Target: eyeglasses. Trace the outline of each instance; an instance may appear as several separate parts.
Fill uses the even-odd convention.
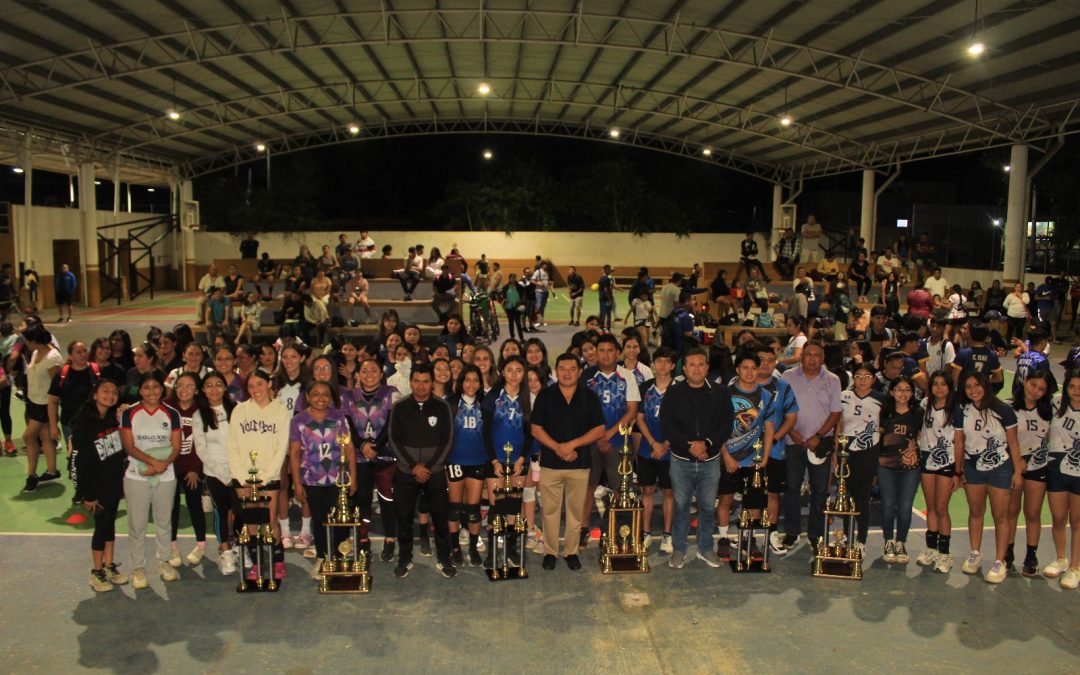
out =
[[[872,379],[873,376],[867,373],[862,373],[854,375],[854,379]]]

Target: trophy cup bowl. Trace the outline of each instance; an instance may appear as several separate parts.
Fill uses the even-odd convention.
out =
[[[621,552],[627,552],[629,549],[629,544],[628,542],[631,531],[631,527],[624,523],[619,529],[619,534],[621,541]]]

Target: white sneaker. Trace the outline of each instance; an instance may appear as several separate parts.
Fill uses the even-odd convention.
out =
[[[962,571],[966,574],[974,574],[978,573],[981,567],[981,553],[977,551],[971,551],[962,566]]]
[[[177,543],[173,542],[170,549],[170,553],[167,562],[171,567],[177,568],[181,566],[182,562]]]
[[[907,564],[909,561],[909,557],[904,542],[897,541],[894,545],[894,548],[897,564]]]
[[[179,577],[173,566],[168,562],[159,564],[159,574],[162,580],[166,582],[178,581]]]
[[[313,536],[302,531],[295,539],[294,548],[298,550],[305,550],[312,547],[314,543]]]
[[[985,573],[984,578],[988,583],[997,584],[1003,582],[1007,575],[1007,568],[1004,562],[996,559],[989,570]]]
[[[1071,567],[1062,575],[1059,583],[1062,588],[1072,590],[1080,586],[1080,568],[1076,567]]]
[[[923,566],[933,566],[936,562],[938,557],[938,553],[936,549],[927,548],[920,554],[916,560],[916,564]]]
[[[196,565],[202,560],[205,555],[205,546],[197,546],[186,556],[186,560],[189,565]]]
[[[465,528],[459,529],[459,538],[458,536],[459,545],[463,546],[467,546],[469,542],[469,531]]]
[[[148,587],[148,582],[144,568],[138,568],[133,571],[131,577],[131,584],[133,589],[144,589]]]
[[[543,554],[545,551],[545,545],[543,536],[542,532],[538,530],[535,535],[535,544],[533,545],[531,550],[535,553],[539,554]]]
[[[282,547],[285,549],[292,549],[294,546],[294,540],[291,534],[283,534],[281,541]]]
[[[935,571],[946,574],[949,574],[954,564],[954,560],[950,554],[946,554],[938,553],[936,558]]]
[[[895,543],[891,540],[885,542],[884,552],[882,556],[882,560],[887,563],[892,564],[897,562],[897,556],[895,548]]]
[[[236,552],[230,549],[225,551],[220,552],[218,563],[219,569],[222,575],[226,576],[237,573],[237,557]]]
[[[1064,558],[1060,558],[1054,560],[1042,570],[1043,575],[1048,578],[1057,578],[1062,575],[1065,571],[1069,569],[1068,560]]]
[[[664,553],[672,553],[673,549],[671,535],[667,534],[663,534],[661,540],[660,547],[660,551]]]
[[[315,580],[320,580],[321,578],[322,567],[324,562],[324,558],[316,558],[312,567],[310,571],[310,577]]]
[[[769,545],[774,555],[783,556],[788,553],[788,547],[784,545],[784,535],[778,531],[774,531],[769,534]]]

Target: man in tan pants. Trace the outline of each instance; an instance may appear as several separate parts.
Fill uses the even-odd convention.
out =
[[[541,445],[541,472],[539,484],[542,502],[542,517],[545,551],[542,567],[547,570],[553,570],[557,562],[560,516],[565,496],[566,526],[563,548],[568,569],[580,570],[578,530],[581,525],[583,506],[588,486],[591,461],[591,446],[604,436],[605,422],[599,398],[589,388],[578,385],[581,369],[576,356],[565,352],[556,359],[557,386],[544,388],[537,396],[531,415],[531,430],[534,440]]]

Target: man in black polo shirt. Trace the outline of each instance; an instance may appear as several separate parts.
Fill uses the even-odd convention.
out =
[[[437,567],[444,577],[453,577],[457,572],[450,562],[450,538],[448,526],[449,506],[446,475],[443,469],[453,441],[453,418],[448,403],[432,395],[433,375],[431,365],[418,363],[413,367],[410,378],[411,394],[393,406],[388,423],[388,442],[397,460],[393,491],[397,514],[397,533],[400,550],[398,564],[394,571],[395,577],[404,578],[412,568],[413,522],[418,496],[425,494],[436,533]]]
[[[540,484],[545,553],[542,565],[547,570],[554,569],[557,560],[560,518],[565,494],[566,527],[563,547],[567,565],[572,570],[580,569],[578,534],[588,485],[591,462],[591,446],[605,435],[605,420],[599,398],[589,389],[579,384],[581,368],[574,354],[563,353],[556,360],[557,385],[545,388],[538,394],[532,410],[531,430],[534,440],[541,444],[541,471]]]

